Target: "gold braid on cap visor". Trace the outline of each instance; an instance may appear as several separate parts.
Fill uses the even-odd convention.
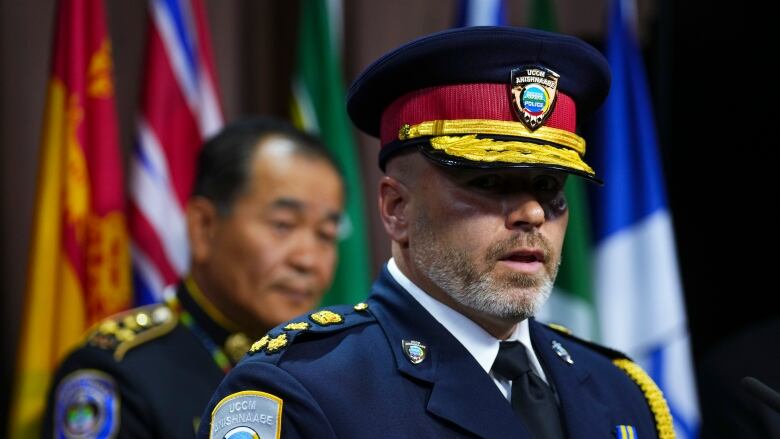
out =
[[[479,162],[495,162],[522,163],[560,166],[583,172],[593,176],[596,172],[580,158],[586,153],[585,139],[568,131],[544,126],[534,131],[530,131],[520,122],[476,119],[442,120],[428,121],[413,125],[404,124],[399,131],[399,139],[403,141],[431,135],[430,143],[433,148],[452,156]],[[518,140],[496,140],[488,138],[477,138],[477,135],[496,135],[520,137],[555,144],[556,146]]]

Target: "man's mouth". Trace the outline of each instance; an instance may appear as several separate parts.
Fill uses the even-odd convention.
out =
[[[311,300],[313,294],[310,288],[302,286],[294,285],[282,284],[278,284],[275,289],[279,292],[286,298],[294,302],[306,302]]]
[[[545,256],[544,250],[532,248],[524,248],[510,251],[499,258],[499,261],[503,263],[513,270],[529,274],[534,274],[544,268]]]

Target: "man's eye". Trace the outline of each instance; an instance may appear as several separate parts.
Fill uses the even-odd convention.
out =
[[[497,175],[485,175],[473,179],[469,181],[469,186],[474,187],[480,189],[493,189],[499,186],[501,182],[501,178]]]
[[[295,227],[294,223],[290,221],[272,220],[271,223],[272,227],[277,231],[282,232],[286,232],[291,230]]]
[[[334,227],[333,231],[330,229],[324,230],[320,230],[317,234],[320,240],[329,243],[334,243],[338,242],[338,234]]]
[[[557,192],[562,188],[562,183],[557,179],[551,176],[544,175],[536,178],[533,183],[534,188],[536,191],[549,193],[553,192]]]

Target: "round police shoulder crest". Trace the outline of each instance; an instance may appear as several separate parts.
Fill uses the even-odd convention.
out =
[[[120,400],[116,384],[110,376],[97,370],[84,369],[75,371],[64,378],[57,388],[55,399],[54,418],[54,430],[56,438],[78,439],[95,438],[111,438],[116,434],[119,424],[119,408]]]
[[[225,434],[224,439],[260,439],[260,435],[252,429],[248,427],[241,426],[233,429],[229,431]]]
[[[530,130],[535,130],[543,124],[552,112],[556,101],[559,75],[551,70],[540,66],[525,66],[511,70],[510,84],[509,84],[512,106],[518,118]]]
[[[281,423],[283,400],[274,395],[263,392],[251,390],[252,391],[242,391],[228,395],[219,402],[212,412],[209,439],[279,439],[281,434]]]

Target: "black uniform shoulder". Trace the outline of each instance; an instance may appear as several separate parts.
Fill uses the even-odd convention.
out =
[[[88,331],[84,345],[111,352],[116,361],[121,361],[129,350],[170,333],[179,323],[173,310],[166,304],[154,304],[136,308],[113,315],[99,322]]]
[[[543,323],[543,326],[551,330],[557,334],[562,335],[570,341],[599,354],[614,362],[616,360],[625,360],[632,361],[626,354],[617,350],[607,347],[586,339],[576,336],[573,331],[563,325],[552,323]]]
[[[283,323],[271,330],[264,336],[252,344],[248,352],[249,356],[262,361],[277,362],[280,353],[295,343],[297,339],[307,336],[327,337],[342,333],[345,330],[376,321],[370,312],[368,304],[362,302],[353,306],[347,305],[338,305],[321,309]]]

